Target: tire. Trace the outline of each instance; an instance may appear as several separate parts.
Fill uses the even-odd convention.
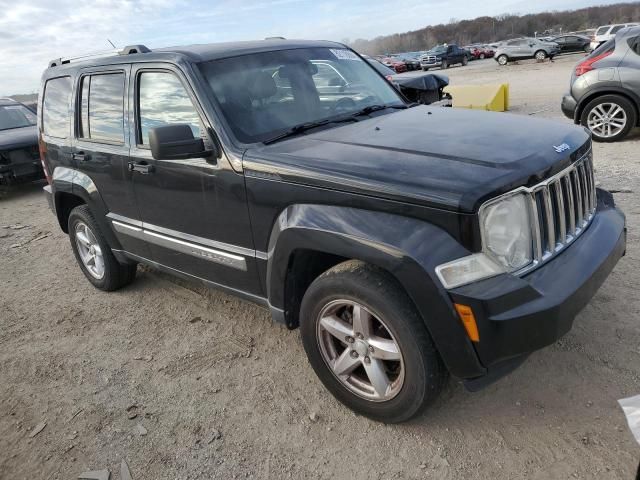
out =
[[[547,57],[547,53],[543,50],[539,50],[534,53],[534,57],[536,60],[537,61],[544,61]]]
[[[486,54],[482,53],[479,55],[479,59],[485,59],[485,55]]]
[[[430,69],[427,67],[422,67],[423,72],[424,71],[428,71]]]
[[[448,61],[447,60],[443,60],[441,64],[441,69],[448,69],[449,67]]]
[[[508,57],[505,55],[500,55],[497,60],[498,60],[499,65],[504,66],[506,66],[508,62]]]
[[[113,291],[131,283],[136,276],[137,264],[122,264],[117,261],[89,207],[83,204],[71,210],[68,221],[68,229],[72,250],[81,269],[87,279],[97,288],[104,291]],[[94,255],[91,263],[91,255]]]
[[[627,99],[619,95],[612,94],[610,95],[604,95],[593,100],[586,105],[581,114],[580,123],[591,131],[593,140],[606,143],[618,141],[624,138],[637,123],[637,113],[633,104]]]
[[[588,44],[584,46],[583,51],[586,53],[590,53],[591,51],[590,44]]]
[[[462,60],[462,66],[466,66],[468,63],[468,57],[466,56],[464,56]]]
[[[321,275],[310,285],[303,298],[300,312],[302,341],[311,366],[327,389],[341,402],[354,411],[371,419],[387,423],[403,422],[415,416],[437,398],[445,383],[448,373],[423,322],[406,294],[394,278],[382,270],[359,261],[352,260],[339,264]],[[369,327],[364,327],[365,336],[359,338],[352,320],[356,307],[366,314],[370,313]],[[382,345],[381,340],[392,343],[397,350],[393,355],[399,356],[400,360],[382,360],[376,355],[385,355],[385,348],[372,345]],[[383,372],[382,388],[376,388],[368,372]],[[331,366],[337,359],[343,359],[341,365],[348,367],[341,376]],[[320,318],[340,319],[330,324],[338,336],[324,328],[325,322]],[[365,330],[376,327],[374,335],[368,336]]]

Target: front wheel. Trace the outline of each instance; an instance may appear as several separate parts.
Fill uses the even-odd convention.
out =
[[[430,69],[427,67],[422,67],[423,72],[424,71],[428,71]]]
[[[465,66],[468,64],[468,57],[464,56],[462,60],[462,65]]]
[[[441,64],[441,69],[448,69],[449,67],[448,61],[447,60],[443,60]]]
[[[543,61],[547,58],[547,54],[544,50],[540,50],[536,52],[535,51],[534,58],[538,61]]]
[[[303,344],[311,365],[324,385],[338,400],[356,412],[378,421],[393,423],[405,421],[416,415],[439,395],[447,376],[447,372],[420,317],[407,296],[395,279],[385,272],[359,261],[347,261],[327,271],[315,280],[304,295],[301,307],[301,332]]]
[[[499,65],[503,66],[507,65],[508,61],[508,59],[506,55],[501,55],[498,57],[498,61]]]
[[[68,228],[69,236],[74,255],[84,275],[96,288],[106,291],[113,291],[130,283],[135,279],[137,264],[121,264],[115,257],[102,233],[98,224],[88,206],[83,205],[75,208],[70,213],[68,221]]]
[[[624,97],[617,95],[605,95],[592,100],[584,109],[581,116],[581,124],[586,127],[591,131],[594,140],[600,142],[613,142],[623,139],[636,124],[637,120],[637,116],[634,106]]]

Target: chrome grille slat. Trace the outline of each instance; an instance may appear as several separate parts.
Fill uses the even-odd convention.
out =
[[[533,248],[533,260],[531,264],[523,268],[519,273],[524,273],[547,261],[576,239],[586,228],[592,219],[596,208],[595,178],[593,172],[593,164],[590,150],[585,155],[561,172],[535,186],[523,189],[529,194],[530,200]]]

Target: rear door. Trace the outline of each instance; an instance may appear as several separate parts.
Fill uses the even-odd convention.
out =
[[[144,237],[148,240],[152,260],[176,271],[185,273],[250,294],[262,294],[258,278],[243,175],[235,172],[224,154],[219,158],[212,157],[177,160],[156,160],[152,156],[149,144],[149,130],[155,127],[172,124],[188,124],[195,137],[201,136],[206,146],[211,146],[213,130],[199,102],[194,89],[183,72],[171,64],[149,64],[133,65],[130,81],[129,109],[131,147],[130,168],[134,169],[133,184],[137,203],[140,209]]]
[[[132,176],[128,169],[130,146],[126,115],[128,79],[132,66],[126,64],[83,69],[77,83],[75,129],[74,160],[77,168],[91,179],[108,210],[107,215],[112,222],[122,218],[129,218],[139,220],[140,216],[133,193]],[[123,249],[134,254],[145,256],[149,254],[146,244],[143,240],[122,234],[115,223],[114,229]]]

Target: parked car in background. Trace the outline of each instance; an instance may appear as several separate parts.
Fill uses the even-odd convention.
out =
[[[618,32],[624,28],[628,27],[637,26],[639,23],[627,23],[625,24],[618,24],[606,25],[598,27],[593,36],[591,40],[591,49],[594,50],[607,41],[613,38]]]
[[[444,45],[438,46],[424,54],[421,58],[421,67],[425,72],[431,68],[439,67],[443,69],[449,68],[449,66],[456,64],[467,65],[469,60],[466,50],[454,44]]]
[[[492,58],[495,52],[493,48],[487,45],[480,45],[478,46],[472,46],[468,47],[474,59],[479,59]]]
[[[443,88],[449,84],[449,80],[447,76],[441,74],[425,73],[421,75],[416,75],[409,76],[399,75],[376,59],[366,55],[361,55],[375,69],[394,85],[409,100],[413,102],[427,105],[440,100],[443,98]]]
[[[621,30],[616,36],[605,43],[576,65],[570,81],[570,92],[563,97],[561,106],[564,114],[575,122],[587,127],[591,131],[594,141],[611,142],[623,139],[633,127],[638,126],[640,106],[640,26]]]
[[[382,57],[380,60],[383,64],[394,70],[397,73],[402,73],[408,71],[407,65],[401,60],[397,58],[391,57]]]
[[[37,119],[35,111],[10,98],[0,98],[0,184],[10,184],[16,182],[43,178],[43,172],[39,154],[36,123]]]
[[[535,59],[539,61],[543,61],[547,58],[552,58],[560,51],[558,45],[553,42],[547,42],[532,38],[522,38],[505,41],[501,44],[495,52],[495,59],[499,64],[504,66],[511,61],[525,59]]]
[[[591,40],[589,37],[574,35],[562,35],[562,36],[553,37],[552,41],[558,44],[561,53],[578,52],[591,52]]]
[[[401,62],[402,62],[407,66],[407,70],[412,71],[420,69],[420,62],[419,58],[410,55],[405,53],[400,54],[395,54],[390,57],[396,59]]]

